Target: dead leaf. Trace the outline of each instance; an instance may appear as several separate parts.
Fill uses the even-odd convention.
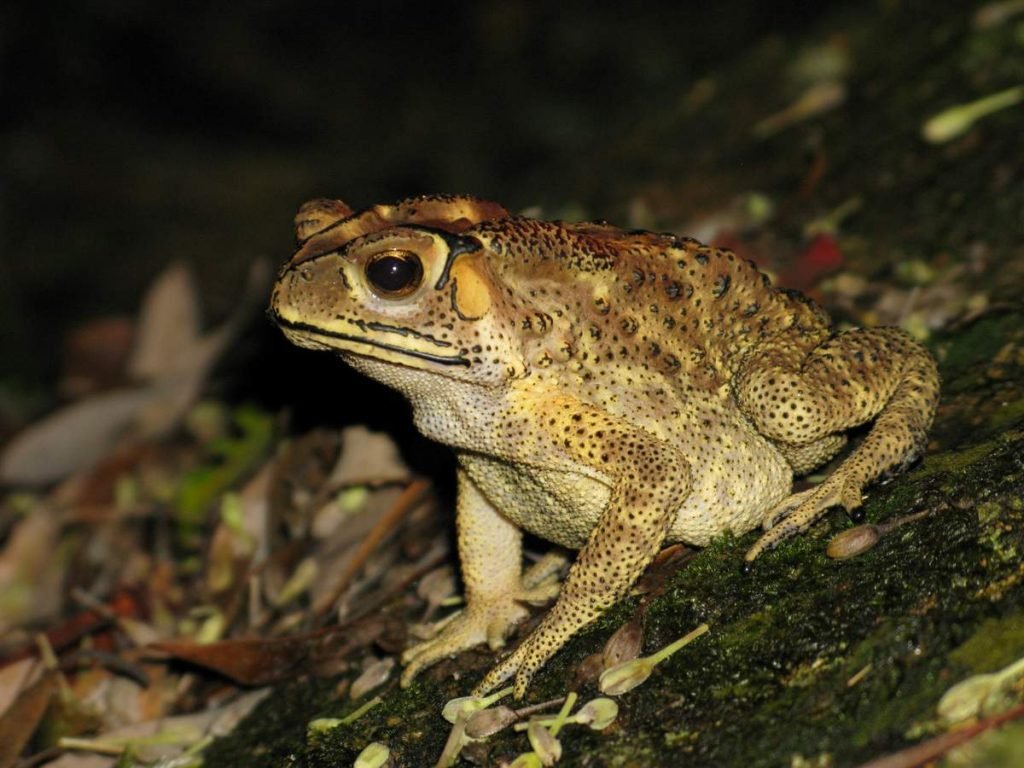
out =
[[[795,261],[779,278],[779,284],[798,290],[806,291],[815,287],[823,277],[841,269],[844,263],[844,256],[835,237],[827,234],[820,234],[813,237]]]
[[[47,709],[56,686],[57,677],[55,672],[48,672],[32,685],[21,693],[16,700],[0,718],[0,768],[9,768],[14,765],[23,749],[35,731]]]
[[[121,317],[107,317],[84,323],[73,329],[67,334],[64,345],[64,371],[60,387],[62,394],[70,398],[77,398],[118,385],[126,384],[128,358],[134,345],[135,329],[131,320]]]
[[[311,516],[335,495],[336,488],[326,482],[338,461],[340,449],[340,435],[336,430],[316,429],[285,442],[272,462],[271,475],[266,493],[269,503],[267,532],[286,528],[293,538],[303,538],[309,529]]]
[[[351,685],[349,692],[350,699],[358,699],[370,691],[384,684],[390,678],[395,666],[395,658],[389,656],[375,661],[368,665],[355,681]]]
[[[62,602],[61,588],[65,566],[64,559],[55,555],[60,529],[56,514],[40,507],[16,524],[0,555],[0,634],[50,616],[58,610]]]
[[[161,375],[154,378],[154,386],[158,387],[161,397],[148,402],[139,414],[137,428],[140,434],[151,436],[162,434],[175,426],[199,397],[210,369],[237,334],[253,311],[264,303],[271,270],[265,259],[251,263],[244,290],[230,317],[219,327],[202,336],[190,330],[173,339],[164,340],[158,345],[178,348],[173,361],[162,365],[140,362],[141,370],[132,369],[140,376],[146,368]],[[173,313],[173,308],[154,308],[145,307],[144,316],[152,311],[155,324],[158,311],[166,313],[169,319]],[[168,294],[186,289],[173,284],[182,279],[171,274],[168,278]],[[140,328],[140,347],[148,331]],[[170,298],[161,298],[159,303],[174,303]],[[144,325],[148,321],[143,317],[139,324]],[[179,297],[173,301],[184,302],[184,298]],[[178,311],[184,314],[188,311],[179,307]]]
[[[648,599],[663,594],[667,579],[697,555],[695,551],[682,544],[673,544],[660,551],[631,590],[632,595],[645,595]]]
[[[36,681],[42,671],[42,667],[38,659],[26,657],[0,667],[0,717],[14,703],[22,690]]]
[[[635,659],[641,652],[643,640],[643,624],[641,616],[635,616],[618,628],[605,643],[602,654],[603,667],[606,669],[629,660]]]
[[[202,644],[191,641],[163,641],[149,645],[148,649],[215,671],[243,685],[263,685],[280,681],[298,673],[317,669],[317,665],[329,661],[333,664],[355,649],[367,646],[386,630],[386,622],[366,620],[337,626],[314,632],[273,639],[241,638]]]
[[[316,614],[323,615],[329,612],[386,537],[397,528],[407,515],[425,499],[430,488],[429,484],[423,480],[414,480],[404,490],[388,511],[383,515],[361,543],[352,558],[331,589],[319,595],[314,601],[313,609]]]
[[[232,639],[203,644],[187,640],[176,641],[172,640],[154,643],[147,648],[214,671],[238,683],[245,685],[264,685],[284,679],[295,672],[307,659],[313,645],[320,638],[310,635],[299,635],[290,637],[271,639],[250,638]]]
[[[355,485],[377,485],[394,482],[407,482],[411,473],[400,457],[399,453],[390,436],[382,432],[372,432],[362,425],[345,428],[342,432],[342,448],[340,460],[334,469],[329,480],[333,487],[341,487]]]
[[[189,358],[200,337],[200,310],[197,292],[190,269],[182,262],[175,262],[161,273],[151,286],[143,300],[138,324],[137,343],[129,365],[130,372],[137,379],[145,381],[159,378],[181,371],[184,360]]]
[[[61,409],[24,430],[8,444],[0,457],[0,483],[21,486],[35,486],[50,483],[76,472],[92,467],[113,450],[115,446],[130,430],[139,411],[159,395],[151,389],[119,389],[99,395]]]

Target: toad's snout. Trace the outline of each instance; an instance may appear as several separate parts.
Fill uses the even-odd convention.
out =
[[[319,319],[328,319],[334,315],[338,302],[350,294],[351,287],[345,275],[341,257],[332,254],[310,260],[288,265],[280,274],[271,297],[269,312],[273,320],[281,325],[309,324]]]

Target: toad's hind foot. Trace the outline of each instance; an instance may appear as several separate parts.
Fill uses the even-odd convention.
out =
[[[768,513],[765,518],[766,526],[772,525],[747,552],[744,559],[747,565],[765,551],[773,548],[786,539],[806,530],[830,509],[839,505],[850,513],[861,505],[862,495],[860,484],[846,482],[841,468],[818,486],[789,496]]]
[[[820,343],[818,338],[808,337],[803,348],[794,339],[767,345],[744,364],[735,382],[737,401],[762,434],[775,442],[797,472],[805,472],[840,449],[842,432],[873,420],[872,428],[852,453],[816,488],[790,497],[762,518],[773,525],[746,554],[746,564],[789,536],[805,530],[830,507],[843,506],[848,512],[860,506],[864,487],[886,473],[903,467],[923,450],[938,401],[939,378],[934,358],[905,332],[891,328],[846,331]]]

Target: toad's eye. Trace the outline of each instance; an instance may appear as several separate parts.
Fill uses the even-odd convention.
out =
[[[410,251],[398,250],[389,250],[370,258],[364,268],[366,278],[375,292],[383,298],[398,298],[406,296],[413,292],[422,282],[423,274],[422,264],[418,256]]]

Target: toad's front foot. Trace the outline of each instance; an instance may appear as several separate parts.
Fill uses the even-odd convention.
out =
[[[598,616],[601,610],[600,605],[573,595],[565,595],[564,590],[560,599],[528,637],[513,651],[494,667],[474,689],[474,695],[480,696],[497,688],[504,682],[514,676],[514,697],[519,700],[523,697],[533,677],[554,654],[581,628]]]
[[[514,676],[514,697],[519,700],[523,697],[534,675],[554,652],[544,641],[544,633],[538,630],[525,639],[519,646],[492,669],[477,686],[472,693],[478,697],[498,688],[503,682]]]
[[[528,616],[528,610],[522,603],[541,603],[552,599],[557,593],[559,585],[553,581],[545,581],[540,585],[520,590],[517,594],[488,600],[478,598],[470,601],[465,609],[450,619],[439,622],[440,630],[435,637],[408,648],[401,657],[405,666],[401,679],[402,686],[406,688],[419,672],[443,659],[486,642],[493,651],[504,647],[506,639],[516,625]]]
[[[419,672],[445,658],[486,642],[493,651],[504,646],[506,638],[514,626],[527,616],[528,610],[514,600],[509,600],[465,609],[445,624],[435,637],[408,648],[401,657],[405,667],[401,679],[401,686],[407,687]]]

